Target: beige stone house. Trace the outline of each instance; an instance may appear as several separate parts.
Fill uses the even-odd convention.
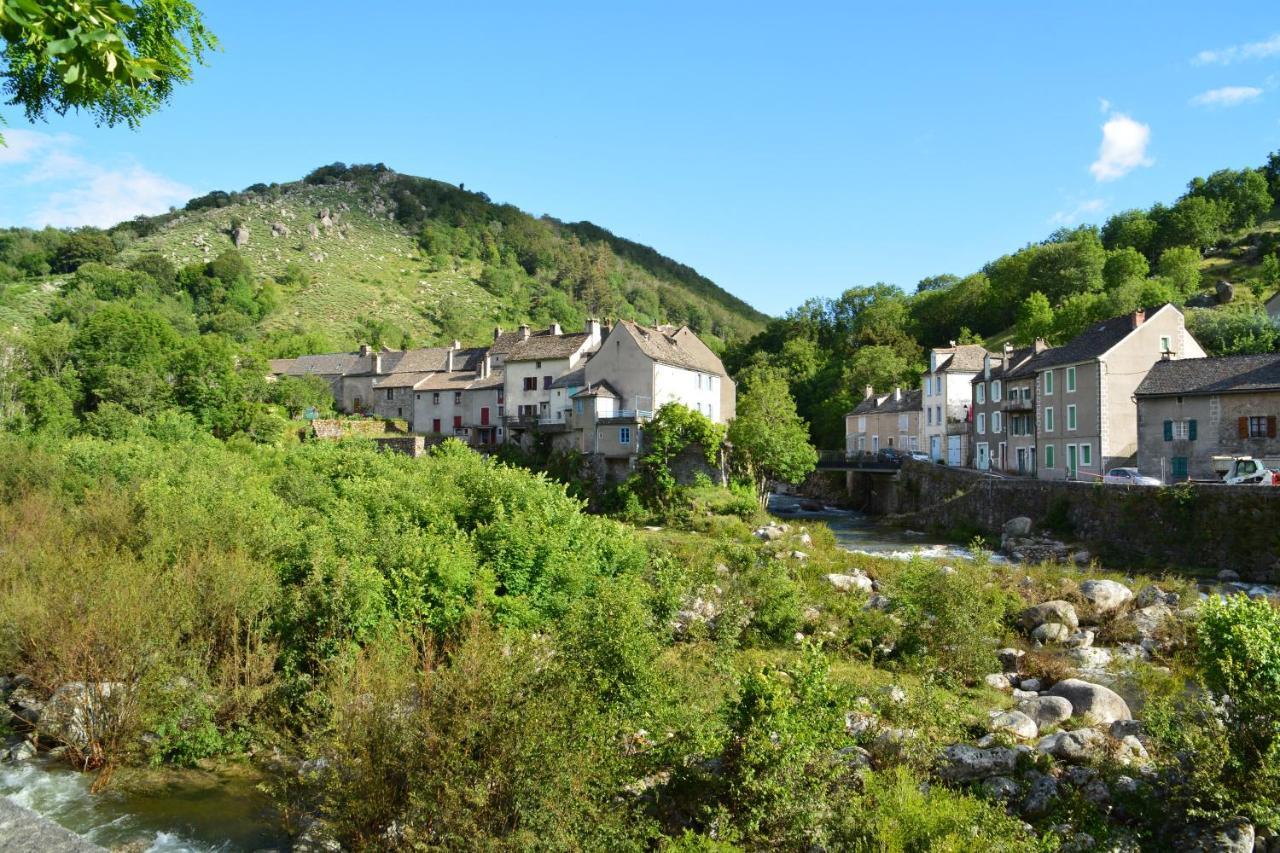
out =
[[[969,423],[972,452],[967,464],[980,470],[994,470],[1011,473],[1032,474],[1035,467],[1034,374],[1032,363],[1035,357],[1048,348],[1043,340],[1038,340],[1033,346],[1017,348],[1007,344],[1001,354],[988,353],[984,358],[982,369],[971,381],[971,414]]]
[[[1205,357],[1204,350],[1187,331],[1182,313],[1170,304],[1148,313],[1142,310],[1092,325],[1067,344],[1041,353],[1035,360],[1035,409],[1038,456],[1037,476],[1042,479],[1071,479],[1098,480],[1107,469],[1132,462],[1138,451],[1138,427],[1134,393],[1153,366],[1163,358],[1173,359]]]
[[[872,453],[891,448],[909,452],[919,451],[921,445],[922,393],[920,389],[908,389],[896,388],[887,394],[876,394],[871,386],[864,388],[864,397],[846,416],[846,454]]]
[[[971,453],[969,427],[972,393],[972,380],[982,369],[988,351],[981,345],[953,345],[949,347],[930,349],[928,368],[922,379],[922,449],[934,460],[957,466],[965,464]]]
[[[1156,362],[1135,392],[1138,422],[1138,466],[1141,472],[1169,483],[1189,479],[1217,479],[1213,456],[1280,457],[1280,440],[1277,436],[1277,419],[1280,415],[1280,353],[1214,358],[1194,358]]]

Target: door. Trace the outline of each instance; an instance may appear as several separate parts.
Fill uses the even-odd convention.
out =
[[[949,436],[947,442],[947,461],[950,466],[959,466],[963,464],[962,459],[962,436]]]
[[[989,450],[987,443],[981,443],[977,445],[977,458],[976,465],[979,470],[986,470],[990,467]]]
[[[1026,448],[1018,448],[1016,452],[1017,466],[1017,471],[1020,473],[1027,473],[1026,464]]]
[[[1188,480],[1188,457],[1173,457],[1171,460],[1171,472],[1172,478],[1176,483]]]
[[[1078,451],[1076,445],[1067,445],[1067,478],[1074,480],[1077,476],[1078,463],[1077,456]]]
[[[432,420],[432,433],[437,434],[441,434],[441,420],[438,418]]]
[[[490,422],[490,411],[489,407],[482,407],[480,410],[480,422],[482,426],[487,426]]]
[[[999,470],[1004,471],[1008,469],[1007,446],[1007,442],[1001,442],[999,445],[997,461],[996,465]]]
[[[930,437],[930,457],[936,461],[941,458],[940,449],[940,437],[935,435]]]

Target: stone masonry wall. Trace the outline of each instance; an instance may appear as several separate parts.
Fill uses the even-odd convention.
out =
[[[1004,522],[1015,516],[1029,516],[1039,527],[1055,528],[1062,536],[1082,542],[1108,566],[1208,572],[1231,569],[1253,582],[1280,582],[1280,488],[1187,484],[1172,488],[1108,486],[1076,482],[1058,482],[993,477],[976,471],[908,461],[895,477],[851,473],[849,482],[852,504],[911,528],[940,531],[975,530],[997,537]]]

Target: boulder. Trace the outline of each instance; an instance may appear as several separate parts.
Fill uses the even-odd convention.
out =
[[[320,235],[319,229],[315,222],[313,222],[308,224],[308,235],[313,239],[318,239]]]
[[[1030,535],[1032,527],[1032,522],[1030,518],[1025,516],[1019,516],[1008,520],[1003,526],[1002,531],[1003,536],[1013,538],[1024,538]]]
[[[1036,737],[1038,733],[1038,725],[1031,717],[1020,711],[1014,710],[1003,713],[992,719],[989,726],[992,732],[1007,732],[1021,739],[1030,739]]]
[[[272,237],[288,237],[290,234],[290,230],[286,224],[277,221],[272,223],[271,228]]]
[[[1031,633],[1032,638],[1042,643],[1063,643],[1070,638],[1072,631],[1066,625],[1056,622],[1047,622],[1037,626]]]
[[[939,760],[937,772],[942,779],[953,782],[963,782],[1010,774],[1015,769],[1019,752],[1013,749],[1001,747],[982,749],[966,744],[953,744],[945,749]]]
[[[1109,666],[1112,660],[1112,654],[1107,648],[1093,647],[1079,647],[1069,649],[1066,654],[1079,668],[1091,670],[1101,670]]]
[[[1226,304],[1234,301],[1235,289],[1234,284],[1226,280],[1219,280],[1215,286],[1215,294],[1219,304]]]
[[[1020,661],[1025,654],[1023,650],[1007,647],[997,651],[997,657],[1001,664],[1004,672],[1016,672]]]
[[[681,609],[676,613],[671,625],[674,634],[678,637],[687,635],[692,627],[696,625],[704,625],[710,628],[714,626],[721,612],[721,608],[714,602],[700,596],[696,596],[685,600]]]
[[[984,681],[990,687],[997,690],[1007,690],[1011,688],[1011,682],[1007,675],[1000,673],[992,673],[984,676]]]
[[[1044,729],[1059,725],[1069,719],[1074,712],[1072,703],[1067,699],[1060,696],[1040,696],[1020,702],[1016,708],[1035,721],[1040,729]]]
[[[1025,609],[1020,616],[1020,622],[1025,630],[1030,631],[1042,624],[1053,622],[1065,625],[1072,631],[1079,627],[1078,618],[1074,608],[1069,602],[1062,600],[1050,600]]]
[[[1145,608],[1155,604],[1165,604],[1171,607],[1177,607],[1180,600],[1178,593],[1166,592],[1156,585],[1148,585],[1138,592],[1133,602],[1136,608]]]
[[[835,573],[824,575],[825,580],[838,591],[845,592],[856,590],[866,592],[872,592],[872,582],[870,578],[860,572],[856,574],[843,574]]]
[[[1133,597],[1132,591],[1125,585],[1115,581],[1102,579],[1104,580],[1088,580],[1080,584],[1079,589],[1081,595],[1092,604],[1095,610],[1100,613],[1108,613],[1117,610]]]
[[[1159,603],[1134,610],[1129,617],[1135,630],[1140,638],[1145,640],[1154,638],[1168,620],[1175,618],[1175,612],[1168,604]]]
[[[901,687],[897,685],[890,685],[882,689],[881,692],[890,703],[895,704],[902,704],[906,702],[908,697],[906,691]]]
[[[1114,738],[1118,740],[1131,736],[1139,736],[1142,732],[1142,725],[1140,721],[1134,720],[1119,720],[1112,723],[1109,728],[1109,734]]]
[[[793,559],[800,560],[804,560],[808,559],[809,555],[805,552],[798,550],[793,550],[790,555]]]
[[[1102,724],[1109,724],[1119,720],[1132,719],[1132,715],[1124,699],[1108,687],[1094,683],[1074,678],[1058,682],[1048,691],[1048,695],[1062,697],[1070,702],[1073,710],[1073,715],[1091,719]]]
[[[754,531],[755,537],[765,541],[775,541],[782,538],[784,534],[784,530],[778,526],[770,524],[759,528]]]
[[[1239,573],[1233,570],[1225,569],[1218,572],[1216,577],[1219,582],[1226,583],[1237,582],[1241,579]]]
[[[1220,825],[1209,827],[1194,827],[1186,832],[1178,845],[1178,850],[1190,853],[1253,853],[1255,842],[1255,829],[1245,818],[1235,818]]]
[[[1020,681],[1018,686],[1022,691],[1039,692],[1042,686],[1041,678],[1025,678]]]
[[[1020,809],[1024,815],[1032,817],[1040,817],[1048,812],[1058,797],[1058,782],[1051,776],[1033,771],[1028,773],[1025,777],[1029,783],[1027,793],[1021,804]]]
[[[1066,762],[1075,764],[1091,762],[1105,755],[1107,744],[1106,736],[1091,728],[1081,728],[1076,730],[1060,732],[1048,735],[1036,743],[1036,750]]]
[[[232,231],[232,238],[234,244],[238,249],[248,244],[250,240],[250,232],[247,226],[243,225],[239,225]]]
[[[1063,643],[1064,646],[1075,648],[1087,648],[1092,646],[1096,635],[1094,631],[1090,629],[1076,629]]]
[[[982,784],[983,794],[992,799],[1008,802],[1017,798],[1020,793],[1020,788],[1016,781],[1006,776],[993,776],[984,780]]]
[[[1011,697],[1019,701],[1038,697],[1038,691],[1019,688],[1014,688],[1011,692]]]
[[[41,713],[38,727],[41,734],[78,749],[85,749],[115,724],[125,692],[124,684],[116,682],[101,682],[95,683],[67,682],[56,689]]]

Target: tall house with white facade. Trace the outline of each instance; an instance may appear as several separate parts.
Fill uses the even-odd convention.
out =
[[[985,360],[990,353],[981,345],[953,345],[949,347],[930,349],[928,368],[922,379],[922,449],[934,460],[957,466],[965,464],[970,455],[969,421],[973,379],[982,371]]]

